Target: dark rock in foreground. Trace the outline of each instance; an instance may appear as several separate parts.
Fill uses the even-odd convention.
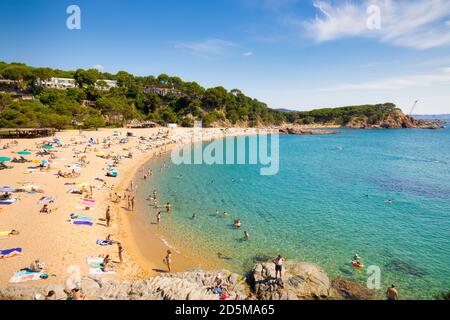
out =
[[[340,279],[335,279],[331,281],[331,285],[334,290],[342,299],[347,300],[369,300],[373,298],[373,292],[366,288],[354,282],[348,280]]]

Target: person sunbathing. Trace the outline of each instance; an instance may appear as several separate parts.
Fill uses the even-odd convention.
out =
[[[83,291],[79,288],[75,288],[69,291],[65,289],[64,290],[67,296],[67,300],[83,300],[85,297],[85,295]]]
[[[49,214],[53,211],[49,208],[48,204],[44,204],[44,205],[40,211],[41,214]]]
[[[35,273],[39,273],[43,271],[45,267],[45,263],[41,261],[39,260],[41,259],[37,259],[31,263],[29,269],[28,267],[28,271],[35,272]]]
[[[104,272],[108,272],[113,271],[113,264],[108,254],[104,259],[102,265],[102,271]]]

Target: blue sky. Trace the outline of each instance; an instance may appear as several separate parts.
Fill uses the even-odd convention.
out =
[[[267,103],[270,107],[303,110],[314,108],[394,101],[408,113],[415,100],[420,100],[416,114],[450,113],[450,0],[213,0],[166,0],[162,1],[78,0],[1,0],[0,5],[0,60],[23,62],[32,65],[68,69],[97,67],[112,74],[122,69],[137,75],[168,73],[207,87],[222,85],[228,89],[239,88],[249,95]],[[81,30],[70,30],[66,28],[67,7],[73,4],[81,8]],[[367,27],[368,20],[375,23]]]

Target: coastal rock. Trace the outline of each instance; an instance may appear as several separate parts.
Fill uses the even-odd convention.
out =
[[[382,118],[376,121],[372,121],[366,116],[362,116],[354,117],[349,120],[345,126],[346,128],[357,129],[375,129],[379,128],[390,129],[413,128],[430,129],[439,129],[443,128],[443,124],[441,122],[437,121],[416,120],[412,117],[404,114],[400,109],[394,109]]]
[[[333,298],[333,292],[330,280],[321,267],[314,264],[288,261],[284,265],[282,279],[275,279],[275,267],[273,263],[269,262],[258,263],[253,266],[251,280],[254,291],[258,299],[265,300],[293,300],[322,299]]]
[[[352,281],[347,280],[343,279],[334,279],[331,283],[332,288],[334,291],[334,295],[338,298],[345,300],[368,300],[372,299],[373,295],[372,291]]]
[[[206,272],[199,270],[195,270],[187,272],[170,274],[163,274],[147,280],[129,281],[120,281],[116,280],[91,277],[86,277],[82,279],[82,287],[88,299],[93,300],[219,300],[219,295],[212,292],[214,280],[217,274],[220,273],[224,282],[228,289],[228,295],[227,300],[244,300],[247,296],[247,288],[244,279],[238,275],[225,270],[210,272]],[[41,298],[50,290],[54,290],[58,299],[62,299],[66,297],[63,286],[53,285],[42,285],[40,286],[9,286],[5,288],[0,288],[0,300],[28,300],[35,299],[36,294],[40,294]]]
[[[279,133],[281,134],[298,135],[328,135],[337,134],[337,132],[321,130],[310,130],[301,128],[289,127],[284,127],[279,129]]]

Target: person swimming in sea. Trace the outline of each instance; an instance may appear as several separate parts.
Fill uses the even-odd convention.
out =
[[[225,255],[220,252],[218,252],[217,255],[219,259],[227,260],[231,260],[232,258]]]
[[[387,199],[386,202],[386,204],[390,204],[389,205],[393,203],[393,200],[391,199]]]
[[[247,241],[250,239],[250,233],[249,235],[248,231],[244,231],[244,240]]]
[[[234,227],[239,228],[241,227],[241,221],[240,219],[236,219],[235,221],[234,219],[233,225]]]
[[[353,261],[358,262],[362,259],[361,258],[357,253],[353,256]]]
[[[192,218],[192,220],[195,220],[197,218],[197,214],[195,213],[193,213]]]

